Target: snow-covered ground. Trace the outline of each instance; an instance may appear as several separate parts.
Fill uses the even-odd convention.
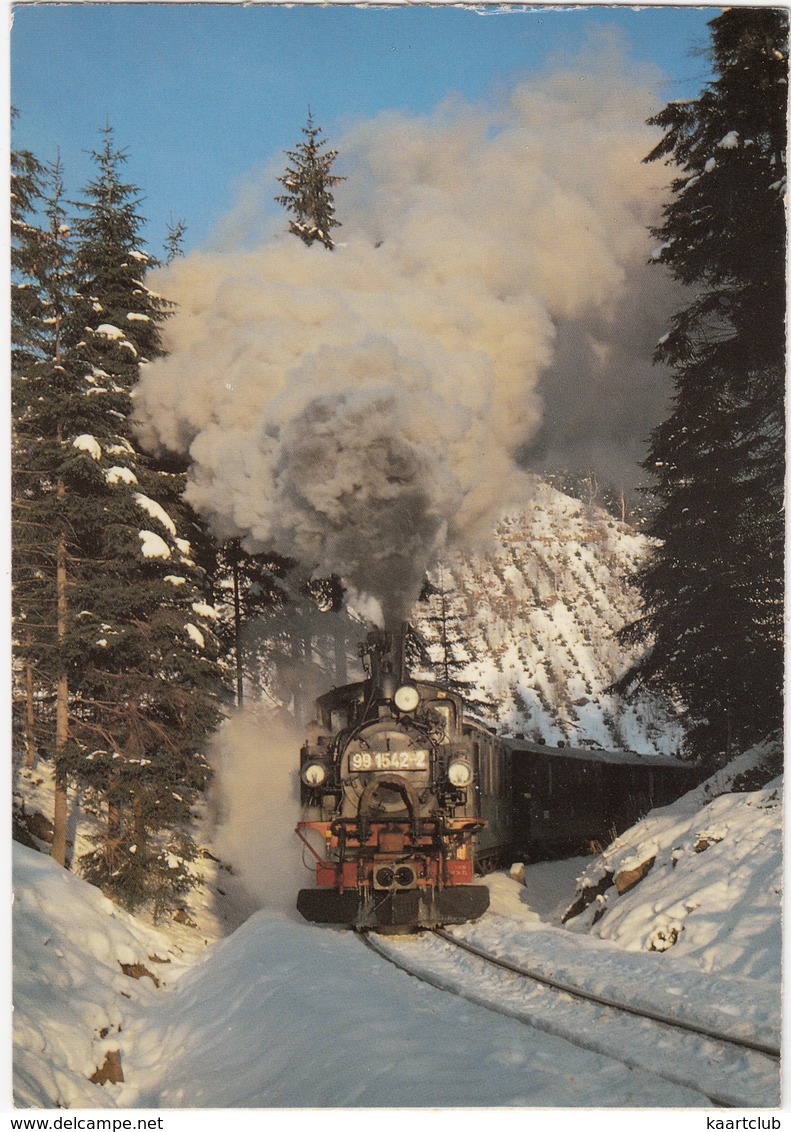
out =
[[[31,850],[16,846],[16,1102],[22,1106],[87,1108],[382,1107],[706,1106],[706,1099],[693,1089],[673,1088],[655,1073],[630,1071],[616,1060],[584,1050],[421,984],[377,959],[350,933],[307,925],[262,910],[188,968],[174,954],[166,936],[135,923],[92,888]],[[110,1050],[120,1050],[125,1082],[100,1086],[88,1080]],[[134,980],[122,972],[120,963],[140,965],[152,974]]]
[[[153,928],[124,913],[93,888],[33,850],[14,845],[15,1100],[18,1107],[144,1110],[410,1108],[708,1108],[707,1096],[734,1096],[755,1107],[779,1105],[777,1074],[705,1056],[705,1043],[692,1038],[686,1056],[647,1025],[625,1031],[565,1003],[532,1007],[546,1012],[537,1030],[414,980],[372,954],[350,933],[306,924],[297,918],[262,909],[232,931],[232,922],[201,916],[198,928]],[[779,1039],[780,977],[780,782],[746,793],[729,793],[735,770],[645,819],[607,850],[602,861],[584,859],[527,866],[524,883],[504,873],[489,877],[493,908],[480,922],[456,930],[485,947],[611,997],[631,998],[721,1030],[771,1043]],[[562,919],[581,884],[643,856],[645,846],[657,849],[654,868],[627,893],[612,886],[563,926]],[[471,971],[454,955],[428,954],[437,941],[410,937],[391,946],[445,967],[445,978],[467,992]],[[119,1051],[125,1081],[98,1085],[89,1079],[112,1051]],[[649,942],[668,917],[683,924],[674,947],[651,951]],[[690,839],[707,836],[709,845],[696,853]],[[590,929],[596,905],[606,909]],[[488,994],[483,975],[476,990]]]

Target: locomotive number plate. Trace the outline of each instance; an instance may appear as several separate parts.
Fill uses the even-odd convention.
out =
[[[408,750],[404,751],[374,752],[362,751],[352,753],[349,758],[350,770],[354,772],[378,770],[419,770],[428,769],[428,750]]]

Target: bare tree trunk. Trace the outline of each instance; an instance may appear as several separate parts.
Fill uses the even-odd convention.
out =
[[[62,752],[68,739],[68,678],[64,675],[58,679],[56,705],[55,777],[55,790],[53,824],[54,829],[51,856],[59,865],[66,866],[67,794],[67,778],[62,763]]]
[[[235,654],[236,664],[236,683],[237,705],[240,709],[243,705],[244,696],[243,687],[243,665],[241,611],[239,568],[239,545],[237,541],[233,563],[233,589],[234,611]]]
[[[61,651],[65,640],[67,628],[68,600],[67,595],[66,530],[63,524],[58,534],[56,553],[56,586],[58,661],[60,670],[56,690],[56,725],[54,758],[55,766],[55,790],[51,858],[66,868],[66,844],[68,811],[67,776],[64,767],[64,756],[69,737],[69,692],[68,675],[64,668],[64,659]],[[60,362],[61,343],[60,338],[62,312],[57,312],[55,326],[54,355],[55,362]],[[66,487],[63,478],[57,478],[57,497],[61,503],[65,501]],[[62,425],[59,421],[56,428],[56,438],[59,444],[63,441]]]
[[[58,863],[65,867],[66,863],[67,799],[67,778],[63,766],[63,755],[69,736],[68,697],[68,675],[64,672],[58,677],[56,693],[55,774],[55,793],[53,822],[54,828],[51,856]],[[66,537],[63,529],[58,536],[56,560],[57,630],[58,643],[62,644],[66,634],[67,601],[66,586]],[[66,488],[61,481],[58,485],[58,494],[63,495]]]
[[[33,673],[32,667],[28,662],[25,667],[26,694],[25,753],[24,766],[29,769],[34,769],[36,760],[35,721]]]

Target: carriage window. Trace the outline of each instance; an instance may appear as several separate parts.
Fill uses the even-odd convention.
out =
[[[446,702],[441,703],[434,701],[431,706],[441,720],[444,730],[443,741],[450,741],[454,720],[453,704]]]
[[[331,729],[336,732],[344,729],[347,725],[348,718],[346,710],[336,708],[331,711]]]
[[[482,772],[483,772],[480,755],[480,748],[477,741],[473,741],[472,746],[473,768],[476,789],[483,788]]]
[[[495,789],[495,770],[492,747],[490,742],[485,741],[485,758],[487,778],[487,791],[490,795]]]
[[[501,791],[500,758],[499,751],[494,749],[492,744],[489,742],[490,759],[492,771],[491,773],[492,783],[492,792],[498,795]]]
[[[505,795],[508,789],[507,764],[504,751],[500,748],[497,753],[498,775],[498,794]]]

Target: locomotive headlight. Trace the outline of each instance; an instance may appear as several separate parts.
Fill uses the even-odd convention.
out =
[[[316,762],[307,762],[303,768],[301,774],[302,780],[306,785],[314,787],[319,786],[325,781],[327,774],[326,768],[323,764]]]
[[[418,706],[420,699],[419,693],[417,687],[412,684],[404,684],[397,689],[394,696],[394,701],[397,708],[403,712],[411,712]]]
[[[472,782],[472,770],[470,766],[466,761],[456,760],[449,764],[447,774],[449,782],[455,787],[466,787]]]

